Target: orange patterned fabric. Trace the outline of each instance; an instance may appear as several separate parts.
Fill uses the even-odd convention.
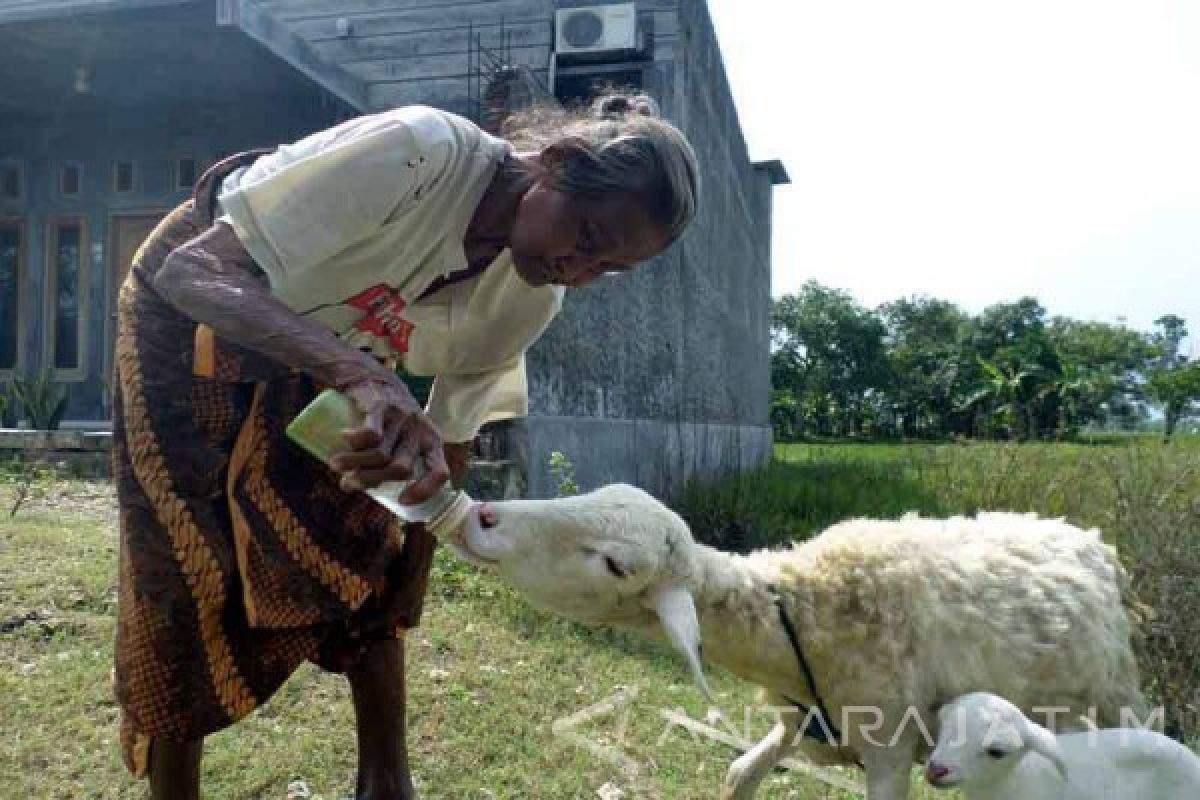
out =
[[[172,213],[148,239],[119,294],[114,401],[114,468],[120,507],[120,556],[115,691],[122,710],[122,752],[129,769],[143,776],[152,739],[195,740],[237,721],[265,701],[306,659],[340,672],[352,666],[370,642],[399,635],[419,622],[434,542],[422,528],[402,530],[395,519],[363,494],[342,492],[330,470],[298,449],[284,435],[284,427],[315,395],[318,387],[305,377],[215,339],[207,377],[196,376],[196,324],[166,304],[153,290],[152,276],[170,251],[211,224],[210,193],[220,174],[201,180],[196,197]]]

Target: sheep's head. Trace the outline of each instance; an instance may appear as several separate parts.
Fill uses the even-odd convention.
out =
[[[1027,752],[1036,752],[1051,760],[1062,776],[1066,778],[1066,768],[1056,738],[1051,732],[1031,721],[1012,703],[996,695],[985,693],[964,694],[938,711],[938,741],[927,765],[926,779],[934,787],[982,786],[996,783],[1011,771]]]
[[[466,560],[501,575],[533,605],[579,622],[653,629],[660,625],[671,642],[684,654],[699,685],[707,692],[700,666],[699,628],[692,596],[686,588],[693,573],[692,536],[683,520],[648,494],[632,486],[616,484],[579,496],[547,500],[517,500],[478,505],[472,509],[461,538],[449,543]]]

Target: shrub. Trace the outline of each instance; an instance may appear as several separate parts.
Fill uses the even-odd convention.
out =
[[[68,396],[65,388],[53,381],[49,371],[45,370],[34,377],[27,379],[14,379],[13,386],[16,397],[35,430],[57,430],[67,407]]]

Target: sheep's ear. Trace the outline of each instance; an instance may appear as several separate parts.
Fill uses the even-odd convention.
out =
[[[1064,780],[1067,780],[1067,767],[1064,755],[1055,735],[1047,729],[1022,716],[1022,723],[1020,733],[1024,746],[1033,752],[1041,754],[1052,762]]]
[[[656,613],[670,642],[687,660],[689,668],[696,683],[710,701],[714,698],[704,676],[702,667],[700,631],[693,599],[688,591],[680,587],[666,587],[652,594],[647,603]]]

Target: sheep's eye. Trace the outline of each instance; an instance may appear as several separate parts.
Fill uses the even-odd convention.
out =
[[[613,558],[609,556],[605,556],[605,562],[610,573],[619,578],[623,578],[627,577],[627,573],[617,564]]]
[[[998,760],[1006,757],[1010,754],[1007,750],[997,747],[988,747],[985,751],[990,758]]]

